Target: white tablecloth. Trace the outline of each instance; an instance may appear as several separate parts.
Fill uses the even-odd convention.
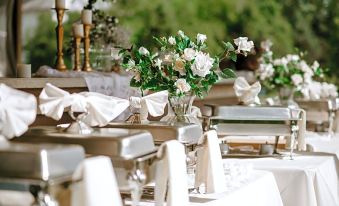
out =
[[[306,133],[306,137],[305,139],[308,146],[308,148],[310,151],[319,152],[323,152],[336,155],[339,161],[339,134],[334,134],[334,136],[330,137],[329,137],[327,133],[322,133],[308,132]]]
[[[190,195],[190,206],[220,206],[224,205],[231,206],[283,206],[282,202],[276,182],[272,173],[266,171],[254,170],[250,177],[247,181],[242,183],[239,187],[227,192],[222,193],[210,194],[198,194]],[[153,206],[155,202],[151,201],[147,202],[143,201],[139,206]]]
[[[295,157],[295,160],[286,160],[270,158],[246,159],[226,159],[223,161],[234,161],[246,163],[252,163],[255,169],[271,171],[274,175],[278,185],[284,205],[285,206],[339,206],[338,195],[338,184],[337,171],[335,165],[335,160],[334,156],[300,156]]]

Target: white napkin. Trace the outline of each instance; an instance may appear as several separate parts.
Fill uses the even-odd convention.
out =
[[[233,87],[236,95],[241,103],[244,103],[245,105],[256,104],[260,104],[260,100],[258,97],[259,92],[260,94],[261,89],[261,85],[258,81],[251,85],[249,85],[249,84],[244,77],[238,77],[235,81]]]
[[[73,206],[123,206],[116,178],[111,161],[108,157],[100,156],[88,158],[83,161],[81,165],[79,165],[73,176],[73,181],[79,181],[71,186],[72,191],[71,204]]]
[[[9,87],[4,84],[0,84],[0,134],[8,138],[12,138],[15,136],[19,136],[28,130],[28,125],[32,124],[35,120],[37,112],[37,102],[35,96]]]
[[[198,144],[202,145],[203,147],[198,149],[197,154],[197,163],[196,170],[195,187],[197,188],[204,184],[205,184],[207,194],[208,193],[218,193],[226,191],[226,184],[224,172],[222,159],[217,134],[215,130],[210,130],[205,133],[199,140]]]
[[[112,97],[92,92],[86,92],[70,94],[70,93],[59,88],[49,83],[48,82],[40,94],[39,99],[40,103],[39,106],[41,113],[54,119],[59,120],[62,116],[66,108],[69,108],[73,112],[87,112],[88,114],[84,119],[84,121],[91,126],[104,126],[106,125],[124,111],[129,105],[128,100],[121,99],[116,97]]]
[[[163,206],[166,198],[167,200],[167,206],[187,206],[189,202],[187,181],[186,164],[186,157],[185,153],[184,146],[176,140],[172,140],[166,142],[161,145],[158,151],[157,155],[159,160],[156,164],[155,195],[155,206]]]
[[[137,109],[140,109],[140,120],[143,121],[147,120],[148,114],[148,113],[155,117],[161,116],[164,112],[165,106],[167,105],[168,101],[168,91],[161,91],[142,97],[130,97],[130,106]]]

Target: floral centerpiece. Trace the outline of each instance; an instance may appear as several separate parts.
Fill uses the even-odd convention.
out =
[[[170,104],[176,115],[180,113],[185,113],[190,112],[190,106],[195,96],[202,97],[207,94],[212,85],[216,83],[221,78],[234,78],[236,75],[232,70],[227,68],[222,71],[219,67],[219,63],[221,59],[229,58],[236,62],[238,54],[246,55],[253,47],[253,41],[248,41],[248,37],[240,37],[234,40],[235,47],[231,42],[223,42],[224,50],[221,56],[213,56],[206,52],[207,46],[206,41],[207,37],[203,34],[198,34],[194,40],[187,36],[183,31],[179,31],[176,36],[164,37],[158,38],[154,37],[158,45],[157,52],[153,53],[143,47],[122,50],[123,58],[123,67],[133,73],[134,77],[131,79],[130,86],[140,88],[142,92],[146,90],[157,91],[168,90],[170,97]],[[187,102],[184,107],[180,107],[184,102]]]
[[[320,80],[324,78],[324,69],[320,67],[319,63],[315,60],[311,66],[304,59],[304,53],[296,54],[289,54],[283,57],[279,58],[274,58],[273,53],[271,50],[272,43],[269,41],[265,41],[261,43],[261,47],[263,51],[263,54],[259,60],[259,67],[257,71],[257,76],[265,88],[271,91],[273,90],[278,91],[280,96],[281,100],[286,99],[292,98],[295,92],[304,93],[311,83],[316,80]]]

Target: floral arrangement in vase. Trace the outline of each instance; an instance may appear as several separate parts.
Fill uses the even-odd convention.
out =
[[[268,41],[261,42],[261,46],[263,53],[259,61],[259,67],[256,73],[257,77],[265,88],[271,91],[273,90],[278,91],[281,98],[292,96],[296,91],[302,94],[306,94],[306,91],[310,84],[316,80],[322,80],[325,76],[325,70],[320,67],[319,63],[315,61],[310,65],[305,61],[303,53],[297,54],[288,54],[280,58],[274,58],[273,52],[271,50],[272,42]]]
[[[248,41],[248,37],[240,37],[234,40],[234,45],[229,42],[223,42],[224,50],[221,56],[212,56],[206,51],[207,47],[206,41],[207,36],[203,34],[199,34],[193,39],[188,36],[182,31],[178,31],[177,35],[166,37],[154,38],[158,45],[156,54],[143,47],[122,50],[121,53],[123,57],[123,68],[133,73],[133,77],[130,83],[131,86],[140,88],[142,92],[147,91],[158,91],[167,90],[169,93],[169,99],[170,105],[176,115],[190,113],[190,107],[195,96],[202,97],[207,94],[212,85],[222,78],[233,78],[236,76],[233,70],[227,68],[222,71],[219,67],[219,63],[221,59],[228,58],[236,62],[238,54],[246,55],[254,46],[252,41]]]
[[[187,36],[183,31],[179,31],[177,35],[168,37],[154,38],[159,45],[157,53],[152,53],[147,49],[143,47],[137,48],[133,48],[130,50],[122,50],[123,58],[123,67],[134,74],[131,83],[131,87],[138,87],[143,91],[148,90],[155,91],[168,90],[171,96],[183,96],[188,93],[201,97],[209,91],[210,87],[214,84],[221,78],[235,78],[235,73],[230,69],[219,70],[220,57],[216,56],[212,56],[206,52],[207,47],[206,42],[207,37],[203,34],[198,34],[194,40]],[[240,37],[234,40],[235,46],[231,42],[224,43],[225,49],[223,53],[222,59],[229,58],[236,62],[237,54],[247,55],[253,47],[253,41],[248,41],[248,37]]]

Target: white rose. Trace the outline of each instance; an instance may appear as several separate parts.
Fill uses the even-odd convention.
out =
[[[182,59],[178,59],[175,61],[174,70],[179,72],[181,76],[182,75],[185,75],[186,73],[184,66],[185,68],[185,64],[183,60]]]
[[[313,71],[316,71],[320,66],[318,62],[319,61],[314,61],[311,67]]]
[[[157,58],[154,63],[154,66],[160,68],[161,68],[162,62],[162,60],[158,58]]]
[[[183,31],[181,30],[179,30],[178,33],[179,36],[183,38],[185,37],[185,35]]]
[[[131,59],[130,59],[127,64],[127,69],[131,69],[135,67],[135,61]]]
[[[303,77],[304,75],[304,82],[307,83],[311,83],[312,82],[312,78],[313,74],[308,72],[309,73],[304,73]]]
[[[175,83],[175,85],[177,89],[177,93],[185,93],[190,91],[191,87],[186,81],[185,79],[178,79]]]
[[[273,65],[271,64],[260,64],[259,67],[258,71],[260,75],[260,80],[264,80],[273,76],[274,72]]]
[[[309,66],[303,59],[302,62],[301,60],[297,66],[299,69],[305,73],[307,73],[311,74],[312,77],[314,73],[313,71]]]
[[[254,45],[253,41],[248,41],[248,37],[239,37],[236,39],[234,39],[234,42],[238,47],[237,51],[240,52],[242,51],[246,53],[246,52],[250,52],[251,50],[254,46]]]
[[[261,48],[265,50],[267,52],[269,52],[271,47],[273,44],[270,40],[265,40],[267,41],[262,41],[260,45],[261,45]]]
[[[288,62],[293,61],[297,61],[301,58],[297,55],[293,55],[289,54],[286,56],[286,58]]]
[[[291,76],[292,81],[295,86],[299,86],[303,81],[303,79],[301,75],[299,74],[295,74]]]
[[[207,38],[207,36],[203,34],[198,33],[197,36],[197,43],[199,43],[203,44]]]
[[[192,71],[194,75],[197,75],[201,77],[205,77],[206,75],[210,73],[210,69],[213,67],[214,59],[212,58],[210,58],[209,54],[205,54],[202,52],[198,52],[194,62],[191,67]]]
[[[273,62],[274,65],[277,66],[287,66],[288,62],[288,60],[284,57],[283,57],[279,59],[275,59]]]
[[[146,56],[150,54],[149,51],[145,48],[144,47],[140,47],[139,49],[139,53],[142,55]]]
[[[191,48],[188,48],[184,49],[184,51],[183,58],[188,61],[192,61],[195,57],[196,55],[196,51],[193,49]]]
[[[176,44],[176,41],[174,37],[170,36],[168,39],[169,44],[174,45]]]

